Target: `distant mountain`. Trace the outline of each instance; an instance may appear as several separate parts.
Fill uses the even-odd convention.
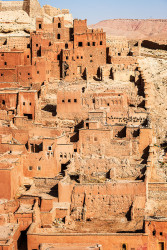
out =
[[[88,26],[91,28],[103,28],[107,35],[116,36],[124,36],[131,39],[144,39],[148,38],[155,39],[163,39],[167,40],[167,19],[108,19],[110,20],[105,20],[93,25]]]

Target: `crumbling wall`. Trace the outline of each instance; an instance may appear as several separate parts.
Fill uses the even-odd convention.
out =
[[[23,8],[23,1],[1,1],[1,9],[0,11],[15,11],[22,10]]]
[[[82,212],[82,208],[85,208],[86,218],[97,218],[110,219],[114,216],[126,216],[126,215],[133,203],[135,197],[139,196],[145,197],[146,188],[145,183],[135,182],[127,182],[122,183],[92,184],[77,184],[74,188],[72,194],[72,203],[71,208],[74,213],[76,217],[78,212]]]

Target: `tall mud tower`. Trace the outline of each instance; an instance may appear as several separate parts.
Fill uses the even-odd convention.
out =
[[[42,9],[39,2],[37,1],[39,0],[24,0],[23,5],[23,9],[26,13],[27,12],[28,15],[33,18],[38,16],[41,17],[42,15]]]

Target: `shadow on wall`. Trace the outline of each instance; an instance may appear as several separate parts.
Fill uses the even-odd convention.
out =
[[[83,120],[75,126],[74,129],[75,134],[70,138],[70,142],[77,142],[79,139],[79,129],[83,128],[84,126],[84,121]]]
[[[147,160],[149,156],[149,148],[151,147],[147,146],[143,151],[142,159],[143,159],[142,163],[140,164],[147,164]]]
[[[144,166],[140,171],[141,174],[136,178],[136,180],[140,180],[144,181],[145,180],[146,166]]]
[[[58,199],[58,184],[57,184],[51,188],[49,193],[48,194],[54,197],[57,197]]]
[[[52,116],[56,116],[57,114],[57,106],[55,105],[51,105],[47,104],[42,110],[45,111],[52,113]]]
[[[145,40],[144,40],[141,45],[142,47],[155,50],[163,50],[167,51],[167,45],[161,44],[156,43],[151,41]]]

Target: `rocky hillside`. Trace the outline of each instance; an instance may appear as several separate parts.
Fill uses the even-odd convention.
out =
[[[108,19],[110,20],[105,20],[93,25],[90,25],[90,28],[103,28],[105,32],[109,35],[116,36],[124,36],[130,39],[144,39],[148,38],[157,39],[165,39],[167,36],[167,19],[145,19],[147,20],[141,19]]]

